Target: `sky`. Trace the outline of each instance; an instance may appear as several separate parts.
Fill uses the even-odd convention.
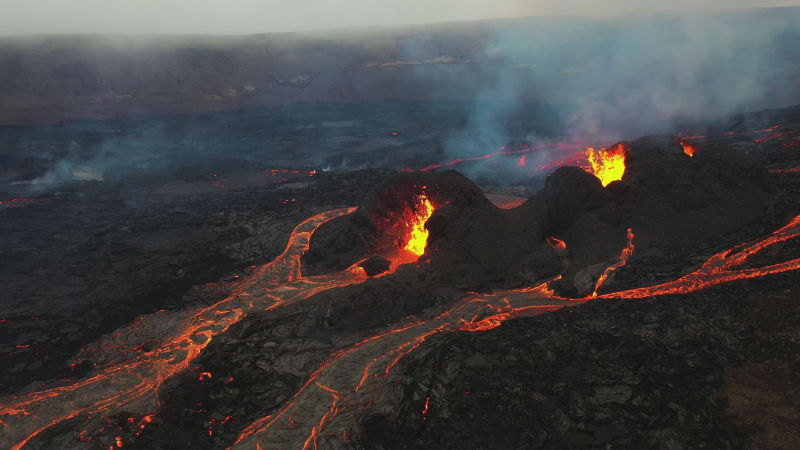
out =
[[[774,6],[800,6],[800,0],[673,0],[669,2],[647,0],[352,0],[0,0],[0,35],[80,33],[187,34],[243,34],[385,26],[554,14],[601,14],[663,10],[711,10]]]

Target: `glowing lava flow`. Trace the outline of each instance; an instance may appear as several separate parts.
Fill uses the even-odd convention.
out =
[[[303,278],[300,271],[300,256],[308,249],[310,237],[314,230],[327,221],[352,212],[356,208],[347,208],[321,213],[301,223],[294,229],[284,252],[273,261],[260,267],[235,287],[232,295],[214,304],[180,316],[176,322],[160,328],[167,330],[154,350],[141,353],[122,363],[106,365],[92,376],[72,384],[0,399],[0,448],[18,449],[47,429],[76,417],[91,414],[111,414],[120,410],[150,412],[155,406],[155,395],[160,385],[167,379],[184,370],[215,336],[221,333],[253,311],[268,310],[302,301],[320,291],[365,281],[367,277],[363,270],[355,265],[341,272]]]
[[[437,163],[418,169],[404,168],[397,169],[398,171],[405,172],[412,172],[416,171],[425,172],[453,166],[466,162],[487,160],[499,156],[503,156],[520,154],[524,154],[543,149],[550,149],[571,150],[582,149],[581,145],[577,143],[558,142],[556,143],[541,143],[534,146],[529,146],[525,145],[517,149],[505,149],[505,146],[499,151],[477,156],[461,158]],[[522,158],[518,161],[517,166],[525,166],[526,158]]]
[[[729,136],[755,134],[767,133],[771,133],[783,126],[779,124],[766,129],[736,132],[737,131],[731,131],[725,132],[706,135],[698,135],[688,136],[682,135],[685,133],[679,133],[679,138],[682,140],[687,139],[689,140],[706,139]]]
[[[696,151],[696,149],[694,145],[685,142],[681,140],[679,142],[683,149],[684,153],[690,157],[693,157]]]
[[[132,412],[153,407],[154,394],[163,381],[186,368],[214,337],[253,311],[277,308],[303,300],[320,291],[365,281],[366,275],[357,265],[330,275],[301,277],[299,256],[307,250],[311,233],[324,222],[351,212],[353,208],[332,211],[314,216],[296,227],[283,254],[273,262],[260,267],[249,277],[237,285],[231,296],[211,306],[197,310],[176,326],[176,330],[155,349],[126,362],[103,367],[97,374],[73,384],[7,398],[0,400],[0,447],[18,449],[45,430],[72,418],[93,413],[107,414],[123,409]],[[233,447],[254,448],[316,448],[320,440],[330,446],[342,446],[348,430],[371,409],[392,403],[391,395],[383,395],[394,381],[393,370],[401,360],[434,334],[451,331],[479,332],[495,328],[511,318],[530,316],[581,304],[593,298],[569,299],[556,297],[544,282],[533,288],[511,290],[482,295],[472,295],[456,301],[454,306],[429,319],[411,322],[384,331],[334,353],[312,374],[301,388],[274,413],[256,421],[242,431]],[[629,299],[671,294],[685,294],[735,280],[752,278],[800,269],[800,258],[757,268],[739,268],[753,255],[768,247],[800,236],[800,218],[799,214],[788,224],[762,240],[740,245],[712,256],[699,269],[674,281],[653,286],[600,295],[596,298],[618,298]],[[632,234],[629,230],[629,242],[614,268],[621,267],[633,251]]]
[[[597,150],[591,147],[587,148],[585,153],[589,166],[583,168],[599,178],[604,187],[613,181],[621,180],[625,170],[625,161],[627,150],[622,144],[618,144],[610,148]]]
[[[631,299],[673,294],[685,294],[709,288],[720,284],[737,280],[750,279],[800,269],[800,258],[793,259],[763,267],[751,268],[736,268],[743,265],[749,257],[774,244],[797,238],[800,234],[800,214],[788,224],[761,241],[749,244],[741,244],[712,256],[698,269],[676,280],[652,286],[633,289],[601,295],[600,298],[620,298]]]
[[[349,429],[372,408],[380,408],[393,401],[391,394],[383,395],[394,381],[392,370],[401,359],[416,349],[429,337],[437,333],[452,331],[478,332],[493,329],[512,318],[536,315],[570,306],[576,306],[594,298],[568,299],[556,297],[545,282],[534,288],[512,290],[464,298],[450,309],[428,320],[409,323],[373,336],[331,355],[312,375],[303,387],[276,413],[258,420],[243,430],[233,447],[240,448],[316,448],[322,439],[325,446],[336,448],[343,446]],[[760,268],[734,270],[754,254],[768,246],[800,236],[800,214],[787,225],[766,238],[753,244],[738,246],[713,256],[698,270],[673,282],[637,289],[602,295],[596,298],[637,298],[676,293],[687,293],[707,288],[724,282],[800,269],[800,258]],[[628,242],[614,268],[621,267],[631,255],[633,234],[629,229]],[[426,403],[425,414],[429,413],[430,405]]]
[[[425,194],[421,194],[417,199],[418,203],[415,208],[414,218],[410,224],[411,228],[410,238],[404,248],[417,256],[421,256],[424,252],[427,244],[427,240],[429,233],[425,226],[427,221],[433,213],[434,209],[431,203]]]
[[[380,401],[393,369],[401,359],[416,349],[431,335],[448,331],[479,331],[493,328],[509,318],[540,314],[584,301],[555,298],[543,283],[537,287],[462,299],[455,306],[428,320],[409,323],[368,338],[344,350],[335,353],[313,373],[306,383],[280,410],[251,424],[243,430],[233,448],[317,448],[320,439],[343,441],[345,434],[370,406]],[[326,442],[327,446],[336,447],[332,442]]]
[[[598,290],[615,270],[626,265],[628,260],[632,254],[634,249],[633,241],[634,235],[630,227],[627,231],[627,242],[626,246],[621,253],[617,262],[606,268],[600,277],[599,277],[592,294],[592,297],[597,297]]]
[[[14,198],[6,200],[0,200],[0,209],[10,208],[15,207],[25,206],[36,203],[41,202],[54,197],[42,197],[40,198]]]
[[[795,167],[786,169],[770,169],[769,171],[770,173],[791,174],[800,174],[800,166],[797,166],[799,167]]]
[[[537,167],[537,170],[547,170],[566,165],[581,165],[584,169],[588,169],[582,165],[586,162],[586,149],[577,141],[573,143],[564,141],[552,143],[540,143],[534,146],[526,146],[516,149],[507,149],[503,147],[500,151],[435,163],[419,169],[405,168],[396,169],[402,172],[411,172],[418,171],[422,172],[438,170],[442,168],[455,166],[466,162],[483,161],[499,156],[522,154],[523,155],[514,166],[525,167],[527,162],[524,154],[538,150],[546,149],[571,150],[572,152],[562,158],[553,158],[548,162]],[[676,139],[682,144],[684,151],[688,156],[693,157],[697,148],[688,141],[726,137],[738,135],[747,135],[769,133],[773,134],[755,139],[756,143],[768,142],[792,135],[798,131],[780,132],[774,133],[783,126],[775,125],[769,128],[758,130],[736,132],[732,131],[708,135],[683,136],[682,132]],[[794,138],[791,142],[787,142],[782,145],[789,148],[800,144],[800,138]],[[594,143],[602,146],[609,145],[610,143]],[[588,148],[594,150],[594,146]]]
[[[529,199],[526,197],[520,197],[507,195],[497,194],[485,194],[485,197],[489,200],[497,207],[501,209],[512,209],[518,207]]]
[[[559,251],[564,251],[568,248],[567,247],[566,243],[562,240],[558,239],[554,237],[547,237],[545,240],[554,250]]]

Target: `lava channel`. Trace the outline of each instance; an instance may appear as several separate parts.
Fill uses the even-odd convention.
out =
[[[493,329],[512,318],[533,316],[571,306],[577,306],[589,300],[615,298],[629,299],[671,294],[684,294],[708,288],[726,282],[800,269],[800,258],[759,268],[737,269],[750,257],[768,246],[800,236],[800,214],[787,225],[763,240],[750,244],[743,244],[714,255],[696,271],[677,280],[649,287],[577,299],[557,297],[549,288],[549,281],[532,288],[501,291],[490,294],[465,297],[450,309],[429,320],[412,322],[386,330],[345,349],[332,354],[309,378],[299,391],[275,413],[257,420],[244,429],[233,446],[237,448],[317,448],[321,440],[326,446],[336,448],[345,446],[348,431],[372,408],[380,409],[382,404],[393,400],[381,396],[395,379],[392,371],[401,359],[416,349],[428,338],[437,333],[459,331],[477,332]],[[633,232],[629,228],[627,243],[618,260],[607,269],[596,285],[594,295],[608,275],[625,264],[633,252]]]
[[[299,391],[273,414],[256,421],[243,430],[233,447],[245,448],[309,448],[324,440],[329,445],[341,445],[346,439],[346,432],[372,407],[392,400],[382,396],[393,379],[393,370],[402,359],[417,348],[430,336],[442,332],[490,330],[513,318],[536,315],[570,306],[577,306],[589,300],[614,298],[631,299],[670,294],[685,294],[728,282],[800,269],[800,258],[757,268],[740,268],[750,257],[767,247],[800,236],[800,218],[799,214],[788,224],[762,240],[739,245],[712,256],[699,269],[672,282],[580,299],[556,297],[545,282],[533,288],[502,291],[484,295],[471,295],[456,301],[455,306],[428,320],[412,322],[389,329],[332,354],[309,378]],[[0,442],[7,447],[19,450],[31,439],[51,427],[77,416],[96,413],[109,414],[124,408],[129,411],[152,409],[158,388],[164,380],[184,370],[212,339],[252,311],[272,309],[301,301],[322,290],[363,282],[367,276],[355,265],[339,273],[302,278],[300,271],[300,256],[307,250],[311,234],[324,222],[351,212],[351,208],[331,211],[314,216],[296,227],[283,254],[272,262],[261,267],[236,286],[232,295],[214,305],[198,310],[176,326],[179,331],[162,341],[160,346],[129,361],[104,367],[95,375],[73,384],[7,398],[0,403]],[[628,244],[611,268],[620,268],[633,252],[632,235],[629,231]]]
[[[314,216],[301,223],[294,229],[284,252],[273,261],[258,268],[248,277],[238,283],[230,296],[210,306],[175,316],[173,322],[165,325],[161,317],[154,319],[163,323],[158,327],[151,328],[161,330],[159,344],[152,350],[131,355],[123,363],[103,365],[96,374],[75,383],[0,399],[0,448],[20,449],[29,441],[49,428],[76,417],[91,414],[112,414],[123,409],[129,412],[145,413],[155,409],[157,390],[165,380],[185,370],[214,337],[245,317],[250,312],[274,309],[301,301],[321,291],[365,281],[367,276],[357,263],[343,271],[331,274],[306,277],[301,276],[300,256],[309,248],[310,236],[322,223],[353,212],[356,207],[329,211]],[[142,328],[142,320],[136,320],[134,326]]]

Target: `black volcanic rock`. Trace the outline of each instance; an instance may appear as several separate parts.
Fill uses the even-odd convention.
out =
[[[364,418],[358,448],[394,449],[411,448],[663,448],[666,442],[670,448],[742,448],[745,441],[744,431],[725,416],[724,405],[714,394],[722,385],[722,367],[740,364],[742,344],[748,333],[736,324],[737,308],[724,300],[727,292],[690,297],[673,297],[638,302],[598,301],[577,308],[509,322],[496,329],[481,333],[446,333],[426,341],[424,349],[409,356],[406,369],[389,394],[398,399],[393,408]],[[703,333],[689,333],[685,329],[699,330]]]
[[[671,137],[651,136],[624,144],[630,149],[626,162],[626,170],[622,180],[610,184],[606,189],[613,199],[592,213],[598,222],[611,229],[620,237],[626,228],[633,229],[635,250],[627,265],[618,271],[617,276],[636,271],[637,275],[629,277],[630,284],[613,285],[613,279],[606,283],[606,289],[631,287],[656,266],[664,267],[665,278],[673,278],[679,275],[685,266],[685,252],[674,249],[725,248],[729,243],[719,239],[741,229],[761,217],[770,188],[765,169],[747,155],[729,146],[707,145],[698,146],[694,157],[686,156],[680,144]],[[567,244],[576,238],[587,240],[588,228],[579,221],[568,230]],[[608,233],[596,233],[595,243],[611,237]],[[566,274],[562,283],[570,282],[571,274]],[[618,243],[616,255],[621,251],[623,245]]]
[[[561,167],[548,178],[542,191],[539,193],[546,205],[551,226],[553,230],[563,230],[585,213],[599,208],[608,200],[609,194],[603,187],[599,179],[593,175],[577,167]]]
[[[407,224],[412,218],[409,214],[414,208],[418,195],[424,192],[437,210],[447,206],[462,211],[489,211],[497,209],[483,195],[480,189],[460,173],[449,171],[438,173],[400,173],[388,179],[373,189],[356,212],[340,219],[329,222],[321,226],[312,237],[309,250],[303,257],[305,273],[311,274],[344,269],[366,255],[391,253],[401,247],[408,230]]]
[[[800,211],[800,177],[789,172],[767,174],[771,185],[762,182],[764,171],[736,146],[716,142],[699,145],[695,158],[686,157],[671,137],[654,137],[626,144],[632,149],[624,179],[599,189],[595,179],[571,167],[554,172],[543,190],[515,210],[498,210],[465,193],[463,203],[440,205],[427,225],[431,242],[424,258],[387,276],[323,292],[282,308],[253,312],[211,340],[186,371],[163,383],[153,421],[142,431],[139,414],[81,417],[43,431],[26,445],[35,448],[110,447],[118,437],[130,448],[229,448],[250,422],[280,413],[320,366],[357,342],[403,324],[428,320],[476,285],[483,293],[498,285],[511,285],[525,279],[519,269],[527,263],[544,273],[547,263],[535,261],[536,255],[551,259],[541,237],[554,236],[567,242],[563,292],[583,292],[575,285],[579,272],[590,287],[593,267],[605,268],[625,245],[625,229],[633,227],[635,251],[627,266],[617,271],[610,289],[651,284],[687,272],[719,250],[771,233]],[[514,319],[486,332],[448,332],[431,335],[399,360],[380,391],[382,397],[355,420],[346,422],[347,438],[327,427],[319,446],[373,448],[746,448],[748,434],[758,433],[750,443],[754,448],[770,447],[758,436],[795,437],[796,421],[780,420],[798,411],[797,345],[800,316],[796,301],[800,279],[795,271],[758,279],[735,282],[692,294],[631,301],[601,300],[531,318]],[[378,180],[394,183],[391,173],[322,174],[289,214],[241,216],[255,205],[278,205],[283,196],[265,197],[261,188],[242,197],[240,207],[231,210],[235,192],[225,191],[216,201],[182,201],[170,217],[187,234],[206,225],[236,227],[224,232],[240,254],[266,256],[281,251],[289,228],[318,209],[353,204]],[[73,316],[12,317],[1,324],[8,353],[15,352],[8,374],[26,380],[62,378],[66,374],[41,363],[41,355],[64,362],[50,343],[85,340],[91,325],[110,321],[106,311],[122,310],[120,299],[112,296]],[[36,206],[6,210],[7,226],[48,232],[65,223],[51,218],[64,210]],[[181,244],[155,225],[165,225],[163,216],[112,224],[137,242]],[[101,270],[131,258],[101,235],[81,244],[74,256],[86,258],[88,247]],[[774,264],[800,254],[797,239],[772,246],[750,259],[749,268]],[[796,152],[786,151],[797,131],[785,140],[741,147],[786,156],[780,169],[796,167]],[[101,204],[96,213],[70,203],[76,218],[117,217],[112,203],[88,196],[84,203]],[[180,298],[186,308],[213,303],[226,294],[220,286]],[[19,279],[37,288],[44,283],[24,281],[36,271],[16,248],[13,266],[21,265]],[[317,243],[318,266],[338,256]],[[89,362],[75,366],[72,377],[83,378],[93,370]],[[120,278],[86,278],[98,285],[118,287]],[[143,284],[140,271],[128,271],[125,279]],[[199,240],[189,248],[196,252],[216,238]],[[237,228],[251,226],[262,245]],[[731,389],[729,373],[739,374],[739,389]],[[770,187],[774,197],[763,205],[757,202]],[[40,382],[24,389],[12,385],[13,393],[38,389]],[[42,249],[41,238],[30,234],[30,242]],[[86,429],[95,441],[81,443]],[[329,204],[311,203],[333,194]],[[777,161],[760,154],[771,169]],[[355,411],[344,400],[339,411]],[[208,268],[207,260],[197,260],[198,267]],[[13,238],[19,246],[28,235]]]
[[[311,239],[310,248],[303,259],[308,274],[343,269],[362,258],[376,254],[390,254],[402,247],[408,234],[409,211],[413,211],[415,198],[423,191],[436,209],[426,224],[429,234],[426,252],[419,260],[426,263],[421,270],[437,274],[436,278],[445,279],[475,287],[490,285],[526,284],[558,273],[561,269],[561,262],[550,247],[544,243],[544,234],[540,219],[530,213],[539,211],[534,205],[518,210],[502,210],[493,205],[473,183],[455,171],[436,173],[400,173],[375,188],[355,213],[323,225]],[[549,221],[544,216],[545,227]]]
[[[599,275],[617,259],[626,242],[627,229],[632,229],[636,249],[625,270],[633,270],[653,254],[652,248],[666,245],[699,246],[713,241],[714,237],[743,227],[759,216],[769,188],[766,171],[748,156],[729,147],[709,145],[699,147],[693,158],[684,154],[682,146],[672,136],[652,136],[621,144],[627,148],[626,170],[621,180],[612,182],[605,189],[595,176],[577,167],[562,167],[547,177],[544,187],[518,208],[503,210],[494,207],[474,184],[456,172],[424,173],[403,173],[392,177],[375,188],[356,213],[323,226],[311,240],[311,248],[304,258],[308,274],[343,269],[358,260],[373,254],[387,254],[403,246],[416,196],[425,191],[436,209],[425,226],[429,231],[428,246],[421,260],[429,264],[422,270],[439,272],[441,277],[463,280],[474,286],[509,286],[525,284],[561,273],[563,278],[555,285],[563,295],[580,296],[590,294]],[[566,241],[569,253],[567,268],[544,240],[550,235]],[[659,258],[670,265],[673,254],[658,251]]]
[[[382,273],[390,269],[390,262],[386,259],[376,255],[369,258],[359,265],[363,268],[367,275],[371,277]]]

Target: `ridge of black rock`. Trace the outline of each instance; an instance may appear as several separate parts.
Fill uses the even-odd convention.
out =
[[[370,255],[380,254],[402,247],[407,218],[402,214],[413,209],[414,198],[425,191],[436,209],[425,226],[429,231],[428,245],[418,269],[437,274],[437,278],[457,280],[476,286],[513,286],[529,284],[563,272],[562,279],[554,285],[562,294],[577,296],[590,294],[595,281],[626,245],[627,228],[632,229],[637,250],[627,265],[636,266],[638,260],[650,254],[651,247],[667,244],[687,246],[706,244],[758,219],[770,188],[766,170],[744,153],[719,145],[702,146],[694,157],[686,156],[679,142],[669,136],[650,136],[622,144],[628,149],[625,176],[604,188],[595,176],[577,167],[562,167],[547,177],[544,187],[520,206],[510,210],[501,210],[492,205],[472,182],[454,171],[434,173],[401,173],[378,185],[354,214],[324,224],[311,239],[310,248],[303,260],[307,274],[340,270]],[[545,240],[550,235],[566,241],[569,254],[567,268]]]

